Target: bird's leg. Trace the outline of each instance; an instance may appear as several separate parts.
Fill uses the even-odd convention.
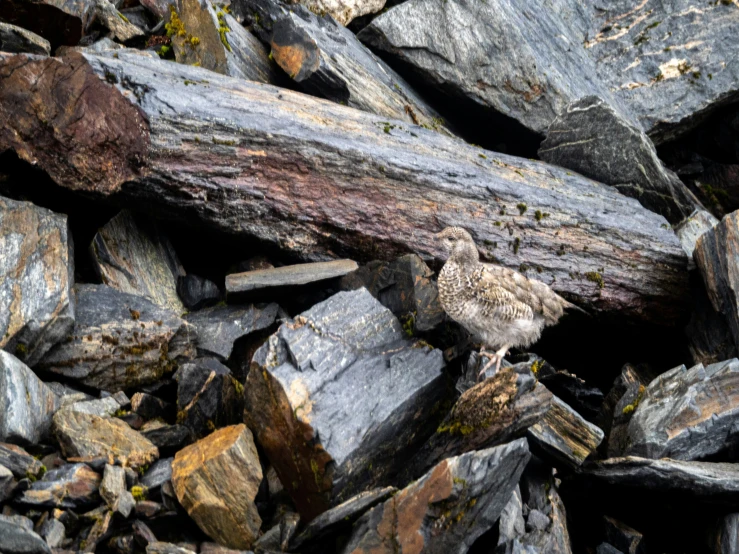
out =
[[[505,345],[504,346],[494,354],[497,360],[496,363],[496,373],[500,370],[500,366],[504,357],[508,352],[508,347],[509,346]]]
[[[485,353],[485,357],[489,357],[489,361],[481,370],[478,375],[478,380],[481,380],[488,368],[494,364],[495,364],[495,375],[499,371],[502,361],[504,357],[508,352],[508,347],[509,346],[505,345],[491,356]],[[483,353],[481,349],[481,354]]]

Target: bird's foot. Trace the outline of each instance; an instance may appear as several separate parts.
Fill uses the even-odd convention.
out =
[[[489,359],[488,363],[483,366],[478,375],[478,382],[484,380],[486,371],[495,363],[495,370],[493,374],[494,376],[499,370],[504,357],[508,354],[508,346],[505,346],[500,349],[491,355],[482,348],[480,351],[480,355]]]

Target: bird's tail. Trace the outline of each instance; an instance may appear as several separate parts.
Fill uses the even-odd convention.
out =
[[[576,305],[568,301],[565,301],[564,308],[567,310],[573,310],[581,313],[590,317],[591,315],[590,313]]]

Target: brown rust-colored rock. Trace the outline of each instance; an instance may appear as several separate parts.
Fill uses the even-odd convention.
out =
[[[241,424],[221,429],[178,452],[172,465],[172,481],[178,500],[203,531],[220,544],[235,549],[249,549],[258,535],[261,521],[254,502],[262,477],[262,471],[252,434],[245,425]]]
[[[586,308],[618,312],[621,317],[670,323],[683,314],[687,279],[685,253],[665,220],[605,186],[545,164],[489,152],[420,127],[351,109],[286,90],[224,77],[199,68],[133,56],[119,59],[83,54],[83,58],[35,60],[23,55],[0,58],[0,106],[14,105],[10,128],[0,133],[0,149],[11,148],[49,173],[60,185],[108,194],[121,189],[119,199],[137,202],[164,217],[183,217],[235,235],[256,237],[312,261],[351,255],[356,260],[389,259],[414,250],[424,257],[442,257],[432,235],[447,225],[469,226],[486,262],[497,259],[503,266],[535,268],[537,277]],[[37,106],[60,106],[75,116],[50,118],[46,109],[38,113]],[[31,92],[25,85],[29,80],[39,83]]]
[[[105,417],[68,410],[58,411],[53,420],[53,430],[59,442],[65,458],[107,458],[111,463],[116,462],[136,468],[153,463],[159,456],[158,449],[149,441],[122,421],[115,418]]]

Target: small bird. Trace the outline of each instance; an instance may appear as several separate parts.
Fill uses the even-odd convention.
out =
[[[493,363],[497,372],[504,357],[510,347],[527,347],[538,340],[544,327],[556,324],[565,309],[575,309],[583,311],[554,292],[543,282],[528,278],[513,270],[480,262],[477,248],[470,234],[460,227],[448,227],[435,236],[450,255],[438,276],[439,298],[444,309],[451,318],[463,326],[477,340],[482,343],[480,354],[490,359],[488,363],[480,370],[479,379]],[[487,346],[496,351],[491,355],[484,351]]]

